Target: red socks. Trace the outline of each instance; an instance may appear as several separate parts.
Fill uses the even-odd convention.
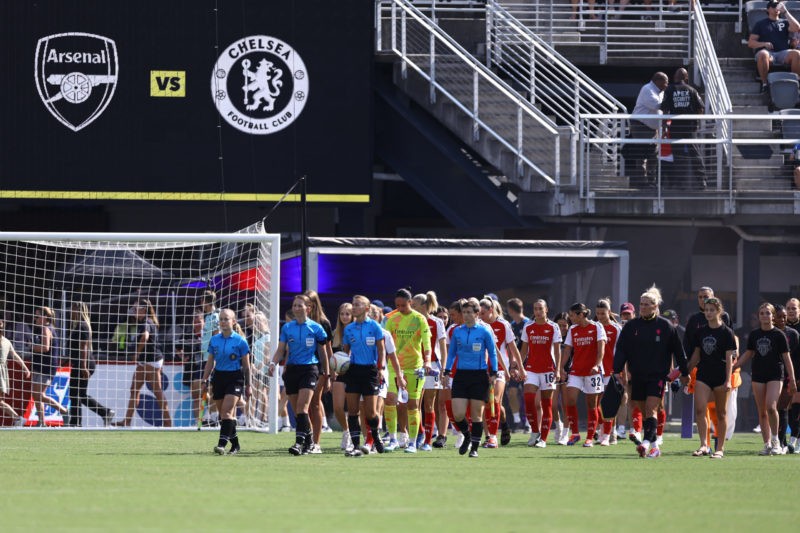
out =
[[[436,421],[435,411],[430,412],[426,412],[424,418],[425,442],[427,444],[431,444]]]
[[[577,405],[571,406],[565,406],[565,409],[568,421],[568,424],[571,430],[572,435],[576,435],[579,434],[578,418],[578,414]]]
[[[552,398],[542,398],[541,401],[542,412],[541,431],[541,439],[546,442],[552,423]],[[532,431],[536,431],[533,425],[531,425]],[[536,411],[534,406],[534,418]],[[526,407],[527,405],[527,397],[526,399]]]
[[[498,429],[499,425],[500,413],[499,405],[495,402],[494,409],[494,416],[492,416],[491,411],[491,404],[485,408],[484,416],[487,421],[487,429],[488,435],[496,436]]]
[[[532,432],[537,433],[539,432],[539,423],[537,413],[536,405],[535,403],[536,393],[524,393],[524,399],[526,416]],[[544,399],[542,399],[542,407],[544,411]],[[543,423],[544,421],[544,412],[543,414]]]
[[[593,440],[594,438],[598,421],[598,408],[588,409],[587,416],[587,440]]]
[[[666,412],[663,410],[659,410],[657,414],[657,436],[662,437],[663,433],[666,420]]]
[[[606,435],[611,435],[613,428],[613,419],[604,419],[603,422],[603,433]]]
[[[643,416],[641,410],[635,407],[632,412],[632,425],[635,432],[640,433],[642,432],[643,424]]]

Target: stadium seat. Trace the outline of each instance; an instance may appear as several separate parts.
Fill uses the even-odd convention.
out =
[[[770,72],[768,78],[770,93],[770,97],[774,108],[779,110],[794,108],[800,100],[800,85],[796,74],[789,72]]]
[[[800,120],[786,120],[782,122],[782,128],[783,138],[800,138]],[[778,113],[785,115],[800,115],[800,109],[793,108],[791,109],[783,109]]]
[[[745,13],[748,27],[751,33],[754,26],[758,21],[767,17],[766,9],[767,1],[761,0],[750,0],[745,5]],[[791,6],[790,8],[789,7],[791,13]]]

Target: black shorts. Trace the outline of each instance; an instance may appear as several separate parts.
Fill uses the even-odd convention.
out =
[[[201,359],[196,361],[190,361],[184,362],[183,367],[182,383],[185,388],[190,388],[193,382],[201,380],[205,364]]]
[[[244,389],[244,376],[242,370],[230,371],[225,371],[215,370],[211,380],[213,396],[213,400],[221,400],[227,395],[242,396]]]
[[[346,393],[351,394],[360,394],[363,396],[374,396],[378,395],[380,386],[380,375],[375,365],[361,365],[351,364],[347,373],[341,376],[344,380],[346,387]]]
[[[759,383],[767,383],[771,381],[784,381],[785,377],[784,365],[780,365],[771,369],[754,369],[752,376],[752,381]]]
[[[489,381],[489,377],[486,370],[471,370],[459,369],[453,380],[451,398],[458,398],[485,401],[484,402],[488,401]]]
[[[291,395],[298,394],[300,389],[310,389],[314,390],[316,388],[319,376],[319,369],[317,364],[303,365],[288,365],[287,363],[283,376],[286,395]]]
[[[696,380],[703,383],[712,389],[724,385],[726,380],[725,375],[725,370],[713,369],[706,369],[698,365],[698,372],[697,370]]]
[[[637,379],[632,377],[630,381],[630,398],[634,401],[645,401],[647,397],[656,397],[663,398],[666,385],[665,378],[651,378]]]

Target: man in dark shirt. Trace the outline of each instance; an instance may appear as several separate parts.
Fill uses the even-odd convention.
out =
[[[675,115],[688,114],[696,115],[704,113],[704,104],[697,90],[688,84],[689,79],[688,70],[681,68],[674,73],[673,82],[665,91],[660,110],[665,114]],[[672,151],[676,175],[687,176],[689,188],[705,189],[705,175],[701,158],[697,146],[693,144],[677,144],[672,146]],[[676,140],[696,138],[699,125],[698,120],[689,120],[673,119],[669,128],[669,135],[671,139]]]
[[[755,57],[761,82],[761,92],[765,93],[768,88],[767,77],[771,64],[788,66],[793,73],[800,75],[800,51],[791,49],[790,42],[790,32],[800,32],[800,26],[797,21],[788,11],[783,3],[775,1],[768,1],[766,8],[768,17],[756,23],[748,39],[748,47],[757,50]],[[780,14],[784,14],[784,18],[779,18]]]

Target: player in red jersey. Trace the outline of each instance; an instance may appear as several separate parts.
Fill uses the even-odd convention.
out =
[[[527,445],[541,448],[545,447],[553,417],[552,402],[553,392],[556,388],[561,366],[561,346],[562,338],[559,325],[547,319],[548,306],[545,300],[540,299],[533,303],[534,319],[526,324],[522,333],[522,353],[527,355],[525,366],[526,374],[524,389],[525,411],[532,431]],[[540,408],[542,412],[541,424],[537,416]]]
[[[437,404],[437,393],[442,387],[442,371],[446,363],[447,351],[446,340],[447,336],[444,324],[434,313],[438,307],[436,292],[429,291],[425,294],[416,294],[412,300],[412,308],[426,317],[431,334],[431,370],[436,373],[425,376],[425,382],[423,386],[423,402],[424,418],[421,430],[418,434],[417,447],[420,451],[431,451],[433,433],[436,426],[436,411],[440,408]]]
[[[565,400],[568,421],[572,433],[567,445],[575,445],[580,439],[578,424],[577,400],[579,391],[586,395],[587,411],[587,438],[583,445],[585,447],[592,447],[598,420],[598,404],[600,395],[603,391],[602,363],[606,340],[605,331],[601,325],[588,319],[589,310],[583,303],[575,303],[569,309],[569,316],[573,324],[564,343],[567,348],[565,356],[573,355],[572,365],[568,379]]]
[[[506,380],[513,375],[514,379],[525,379],[520,374],[524,374],[523,365],[510,324],[502,316],[502,309],[498,301],[490,298],[485,298],[480,301],[480,318],[493,330],[498,356],[498,372],[494,387],[494,408],[488,401],[485,408],[487,437],[484,447],[489,448],[494,448],[498,447],[497,431],[501,424],[502,416],[502,428],[501,441],[504,446],[510,441],[511,433],[508,423],[503,414],[502,400],[505,390]]]
[[[607,298],[598,300],[596,307],[596,314],[597,322],[601,324],[606,334],[606,341],[603,358],[603,380],[604,388],[608,386],[613,370],[613,361],[616,344],[621,328],[611,310],[611,303],[610,299]],[[599,442],[601,446],[608,446],[617,443],[617,436],[614,430],[615,424],[615,419],[602,417],[602,412],[599,412],[602,422],[602,427]]]

